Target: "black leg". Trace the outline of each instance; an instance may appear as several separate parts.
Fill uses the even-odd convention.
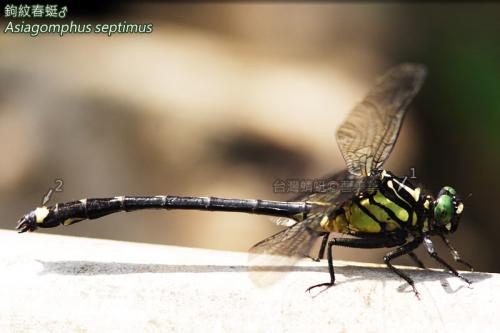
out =
[[[407,282],[412,288],[417,298],[419,298],[419,294],[416,288],[413,280],[407,275],[393,266],[390,262],[394,259],[403,255],[411,253],[422,243],[422,237],[418,237],[407,243],[386,254],[384,257],[384,261],[388,267],[388,268]]]
[[[424,238],[424,243],[426,247],[427,251],[432,258],[434,259],[444,267],[448,269],[450,273],[466,282],[466,283],[470,285],[471,281],[466,278],[459,273],[451,266],[438,255],[434,248],[432,241],[427,237]]]
[[[335,243],[335,239],[329,242],[328,243],[328,251],[327,255],[329,272],[330,276],[330,282],[326,283],[318,284],[310,287],[305,290],[310,293],[310,291],[313,289],[317,287],[325,287],[324,289],[320,291],[320,293],[324,291],[330,287],[334,285],[335,280],[335,276],[333,263],[332,248]]]
[[[454,260],[457,262],[458,262],[467,267],[471,272],[474,271],[474,268],[467,262],[462,259],[458,252],[452,245],[448,239],[443,235],[440,235],[443,241],[446,245],[450,251]]]
[[[408,255],[414,262],[417,266],[423,269],[427,269],[426,268],[422,262],[416,255],[414,252],[409,252]]]
[[[332,248],[334,245],[346,247],[357,248],[380,248],[396,246],[401,244],[404,240],[404,236],[402,234],[401,237],[395,238],[360,238],[333,238],[333,240],[328,243],[328,251],[327,255],[329,272],[330,276],[330,282],[318,284],[310,287],[305,291],[309,292],[313,289],[319,287],[325,287],[320,293],[324,291],[334,285],[335,280],[335,276],[333,262]]]
[[[325,233],[322,240],[320,249],[318,254],[316,258],[309,256],[310,260],[311,259],[314,261],[318,262],[322,259],[324,258],[324,254],[328,241],[329,233]]]

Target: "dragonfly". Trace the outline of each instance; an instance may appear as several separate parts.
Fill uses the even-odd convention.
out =
[[[85,220],[97,219],[118,212],[129,212],[147,209],[190,209],[212,211],[240,212],[276,216],[276,223],[287,228],[256,244],[249,251],[249,268],[251,277],[258,286],[272,284],[278,277],[268,272],[270,267],[283,268],[290,267],[305,256],[319,262],[327,254],[329,281],[311,286],[307,292],[320,287],[322,292],[335,284],[335,271],[333,263],[333,246],[365,249],[384,248],[390,249],[382,259],[390,270],[408,283],[418,298],[419,294],[412,278],[391,263],[394,259],[407,255],[421,268],[426,268],[414,252],[423,243],[429,256],[450,273],[471,285],[470,281],[449,264],[436,252],[431,236],[439,236],[449,250],[452,258],[472,271],[472,266],[463,259],[448,239],[448,235],[456,231],[464,208],[463,201],[452,186],[444,186],[435,197],[424,193],[422,188],[414,185],[405,177],[399,177],[382,168],[397,140],[406,111],[425,80],[427,71],[423,64],[404,63],[390,69],[376,80],[375,84],[367,94],[351,111],[336,132],[336,139],[347,169],[323,179],[329,184],[344,182],[357,185],[348,190],[341,189],[337,186],[304,194],[290,201],[281,201],[161,195],[157,196],[118,196],[110,198],[92,198],[38,207],[19,219],[16,229],[21,233],[42,228],[52,228],[61,225],[67,226]],[[309,256],[316,242],[321,239],[321,245],[316,257]]]

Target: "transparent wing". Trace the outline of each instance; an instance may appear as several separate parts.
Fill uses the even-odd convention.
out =
[[[338,129],[336,135],[338,145],[345,160],[350,173],[359,176],[369,176],[372,170],[380,169],[390,154],[398,136],[402,121],[407,107],[420,88],[426,76],[426,69],[423,65],[415,64],[402,64],[391,69],[384,75],[378,79],[375,85],[368,94],[350,113],[347,118]]]
[[[258,243],[249,250],[249,264],[250,276],[253,282],[259,286],[267,286],[277,281],[285,273],[291,270],[291,268],[299,259],[309,256],[311,250],[314,245],[315,241],[320,234],[308,228],[308,226],[322,219],[336,209],[344,202],[352,197],[355,193],[357,188],[354,186],[350,189],[342,186],[343,182],[349,182],[358,178],[345,170],[331,176],[324,178],[326,188],[324,192],[320,192],[301,194],[292,199],[291,201],[306,201],[313,205],[312,209],[307,215],[306,220],[279,218],[274,221],[279,225],[289,226],[282,231]]]
[[[304,222],[298,222],[292,226],[274,235],[267,238],[253,246],[249,251],[249,265],[250,277],[255,284],[261,287],[270,285],[278,280],[283,274],[290,270],[294,263],[300,259],[308,255],[312,248],[316,239],[320,235],[308,228]]]
[[[351,196],[357,193],[355,186],[351,186],[350,182],[360,181],[360,178],[351,174],[346,170],[344,170],[335,174],[327,176],[317,180],[318,183],[322,183],[324,186],[324,191],[319,191],[317,189],[313,192],[302,193],[289,199],[291,202],[300,201],[314,203],[318,203],[320,207],[314,207],[312,212],[308,214],[308,219],[312,218],[314,213],[322,216],[323,211],[330,209],[335,209],[338,205],[346,200]],[[271,219],[276,225],[289,227],[301,220],[301,216],[298,216],[297,219],[285,217],[271,217]]]

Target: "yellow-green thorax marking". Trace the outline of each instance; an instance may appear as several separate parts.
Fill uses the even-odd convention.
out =
[[[399,178],[382,169],[376,180],[376,187],[372,189],[357,195],[345,202],[332,213],[323,217],[319,222],[320,225],[310,226],[319,231],[346,233],[350,234],[363,233],[373,233],[392,232],[401,228],[410,229],[415,228],[423,223],[424,213],[423,215],[425,198],[421,198],[421,191],[419,187],[414,187],[409,181]]]

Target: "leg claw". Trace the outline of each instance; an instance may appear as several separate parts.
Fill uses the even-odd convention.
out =
[[[412,288],[414,293],[418,300],[421,300],[420,294],[414,285],[412,285]]]
[[[314,285],[306,289],[306,292],[310,294],[311,294],[311,290],[320,287],[324,287],[322,290],[312,297],[316,297],[317,296],[328,289],[334,285],[333,283],[322,283],[320,284]]]

